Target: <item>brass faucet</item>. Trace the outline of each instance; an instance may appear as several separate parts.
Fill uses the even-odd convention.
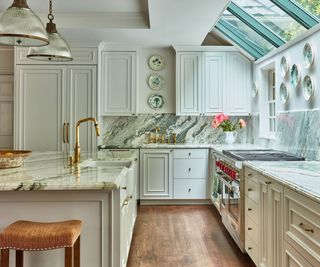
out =
[[[96,135],[99,136],[100,136],[100,131],[99,126],[96,119],[91,117],[83,119],[82,119],[77,122],[76,127],[76,140],[74,152],[74,158],[73,162],[75,163],[79,163],[80,161],[80,144],[79,140],[80,140],[79,136],[79,132],[80,124],[86,122],[91,121],[95,124],[94,125],[96,131]]]

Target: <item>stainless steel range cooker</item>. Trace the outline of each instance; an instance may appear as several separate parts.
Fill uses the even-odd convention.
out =
[[[241,250],[244,252],[244,189],[244,174],[243,161],[301,161],[306,159],[289,153],[270,149],[262,149],[260,150],[224,150],[220,152],[213,151],[211,155],[213,165],[212,180],[212,185],[211,200],[221,214],[223,223]]]

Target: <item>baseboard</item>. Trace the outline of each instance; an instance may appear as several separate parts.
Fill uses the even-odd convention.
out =
[[[212,205],[212,203],[209,199],[203,200],[180,200],[174,199],[172,200],[140,200],[140,205],[179,205]]]

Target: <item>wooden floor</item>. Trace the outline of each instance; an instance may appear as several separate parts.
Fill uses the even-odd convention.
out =
[[[241,252],[222,224],[220,216],[213,206],[140,206],[138,212],[138,216],[135,228],[127,267],[223,267],[232,267],[241,266],[250,267],[254,265],[247,255]]]

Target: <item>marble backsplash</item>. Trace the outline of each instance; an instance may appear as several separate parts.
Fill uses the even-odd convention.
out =
[[[319,128],[320,122],[320,110],[314,110],[310,111],[286,112],[277,114],[277,127],[276,140],[259,139],[259,120],[258,116],[252,116],[254,143],[256,144],[293,153],[304,157],[310,160],[320,160],[320,132]]]
[[[167,130],[168,136],[175,132],[177,135],[177,143],[198,144],[217,144],[225,142],[225,137],[223,131],[220,129],[215,129],[211,128],[212,117],[179,116],[172,114],[143,114],[143,115],[124,117],[104,117],[102,122],[103,126],[103,139],[99,143],[106,145],[129,146],[137,146],[148,142],[148,136],[144,133],[149,132],[157,127],[160,127],[160,133],[165,133]],[[252,143],[252,124],[251,117],[242,117],[247,123],[247,127],[243,129],[238,129],[237,143]],[[239,119],[239,117],[232,117],[231,119],[235,121]]]

